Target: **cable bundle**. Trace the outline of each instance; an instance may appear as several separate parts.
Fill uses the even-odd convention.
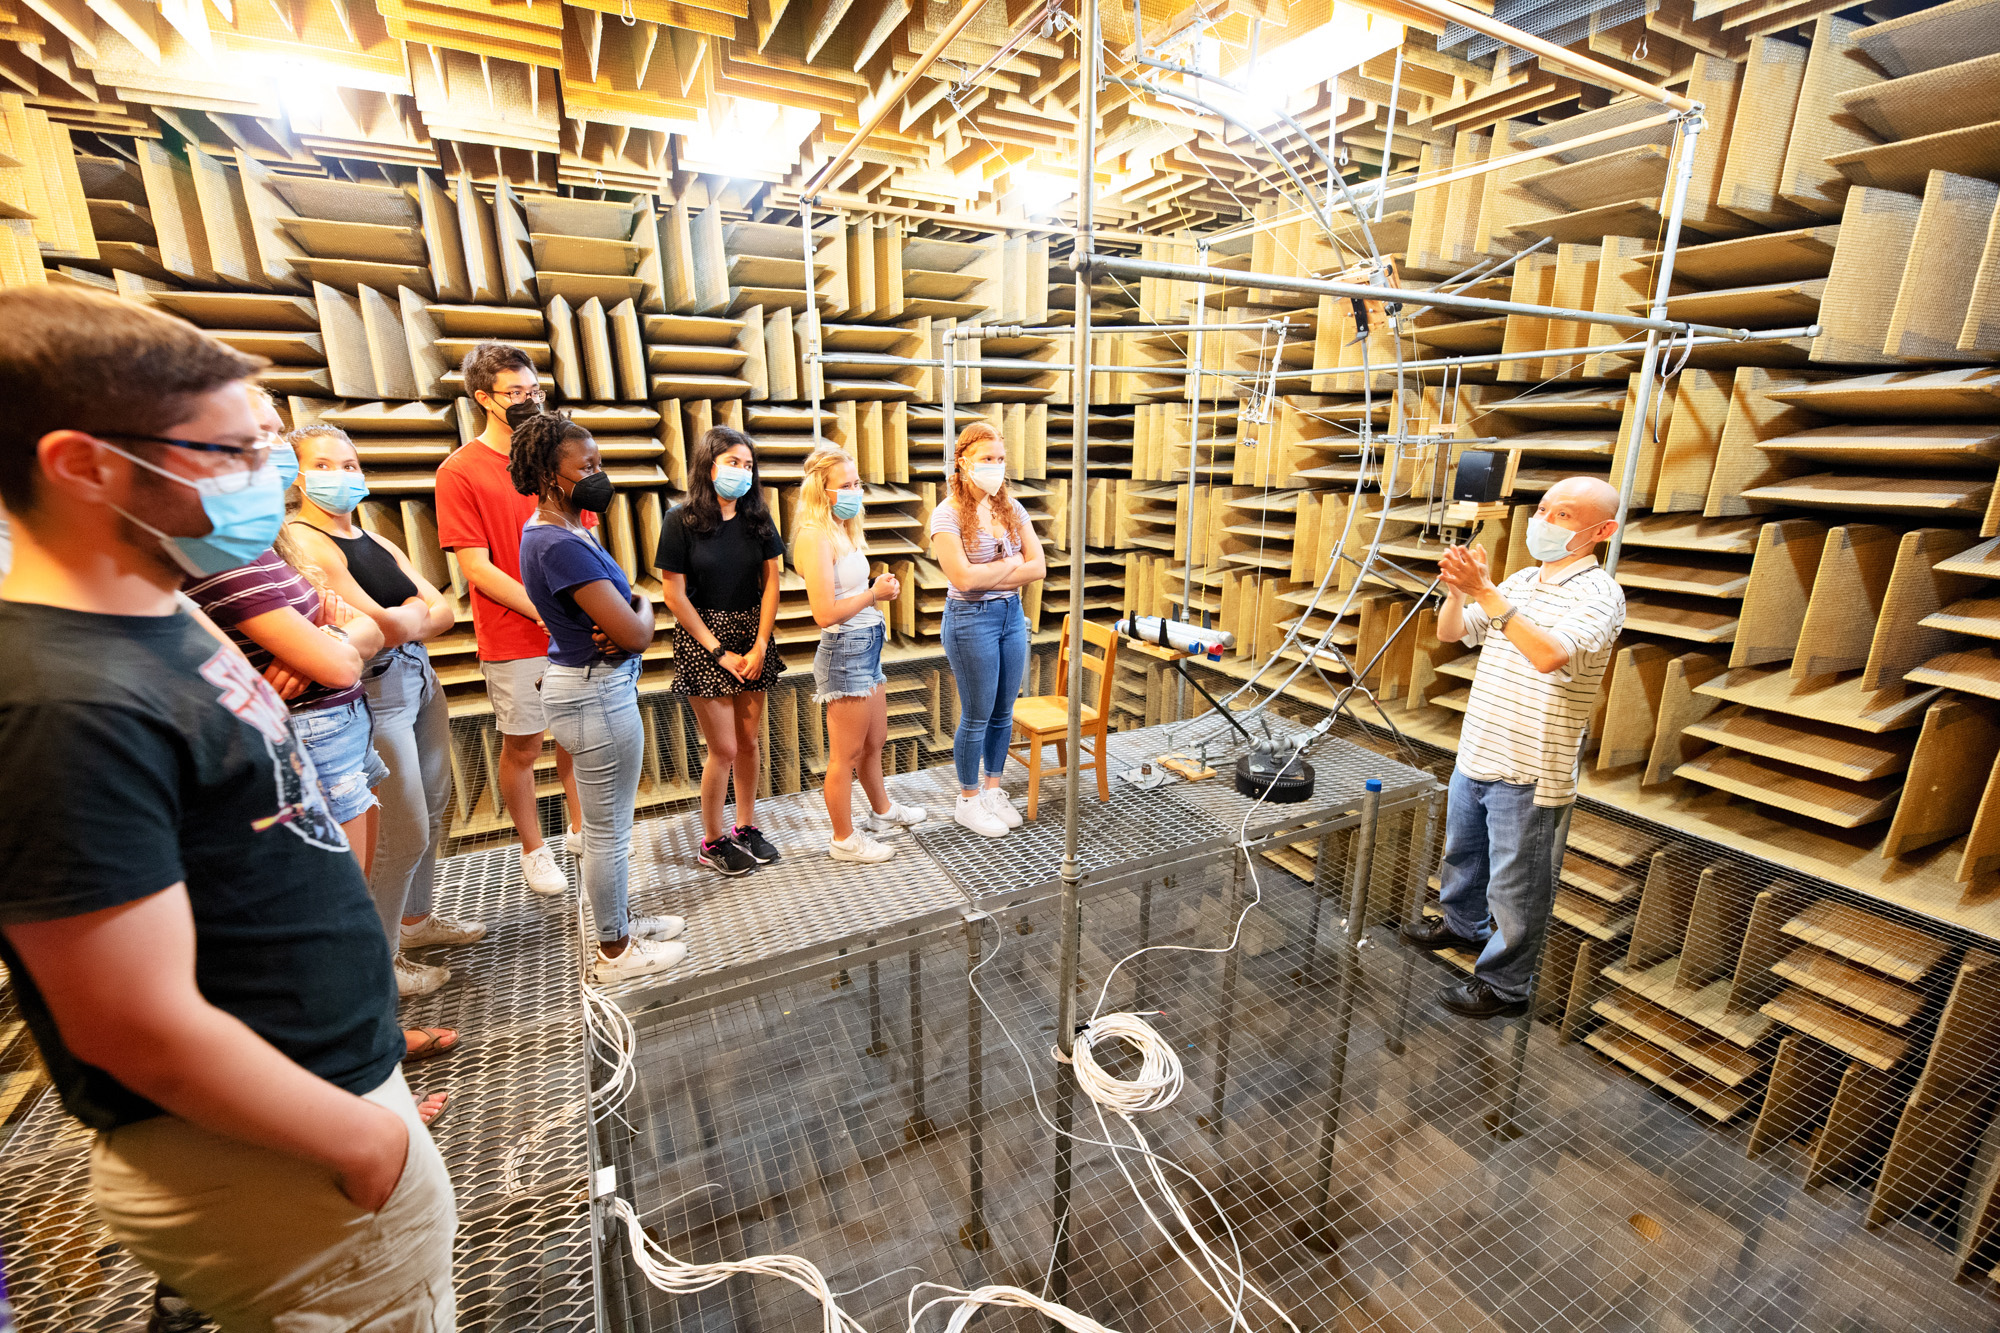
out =
[[[1038,1297],[1018,1287],[991,1284],[970,1291],[933,1283],[918,1283],[910,1293],[909,1333],[917,1333],[918,1322],[933,1306],[958,1303],[945,1328],[945,1333],[961,1333],[985,1306],[1035,1310],[1073,1333],[1117,1333],[1113,1329],[1058,1303]],[[927,1287],[945,1293],[926,1301],[922,1307],[915,1307],[917,1293]]]
[[[654,1287],[676,1295],[695,1294],[743,1273],[787,1280],[813,1296],[822,1305],[822,1333],[867,1333],[864,1327],[841,1311],[821,1271],[809,1261],[796,1255],[780,1254],[756,1256],[742,1260],[695,1264],[678,1259],[644,1232],[638,1214],[629,1201],[614,1196],[607,1202],[611,1215],[624,1223],[635,1263]]]
[[[1156,1213],[1125,1164],[1123,1152],[1114,1153],[1114,1161],[1148,1217],[1204,1288],[1230,1309],[1232,1326],[1250,1327],[1242,1314],[1245,1295],[1255,1297],[1296,1333],[1298,1327],[1274,1300],[1249,1280],[1240,1242],[1218,1202],[1191,1171],[1154,1153],[1133,1117],[1137,1114],[1166,1108],[1185,1086],[1182,1066],[1171,1045],[1137,1013],[1120,1012],[1093,1019],[1077,1036],[1072,1049],[1072,1069],[1079,1086],[1091,1100],[1108,1139],[1110,1130],[1104,1117],[1107,1109],[1117,1113],[1130,1131],[1154,1185],[1202,1259],[1200,1263],[1182,1247],[1176,1235]],[[1228,1233],[1233,1264],[1209,1247],[1162,1167],[1170,1167],[1195,1184],[1209,1200]],[[1133,1080],[1120,1079],[1106,1072],[1097,1058],[1098,1045],[1118,1041],[1140,1053],[1141,1069]]]

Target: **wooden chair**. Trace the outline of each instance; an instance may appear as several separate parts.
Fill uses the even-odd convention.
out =
[[[1036,819],[1042,779],[1067,773],[1067,707],[1071,625],[1066,616],[1060,642],[1057,693],[1017,699],[1013,716],[1015,732],[1025,744],[1025,750],[1010,745],[1010,753],[1028,768],[1027,818]],[[1095,707],[1086,702],[1082,710],[1082,750],[1078,768],[1095,768],[1100,802],[1109,800],[1109,779],[1105,751],[1119,638],[1110,627],[1086,621],[1083,628],[1082,668],[1100,675]],[[1060,766],[1050,770],[1041,766],[1042,746],[1055,743]]]

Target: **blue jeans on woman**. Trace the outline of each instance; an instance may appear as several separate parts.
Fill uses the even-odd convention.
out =
[[[435,871],[452,784],[447,703],[423,645],[406,644],[386,651],[371,662],[365,674],[367,708],[373,723],[373,745],[390,774],[379,790],[381,810],[378,838],[368,883],[392,948],[400,947],[400,922],[405,916],[422,917],[432,912]]]
[[[1014,702],[1018,696],[1028,653],[1028,633],[1019,594],[979,601],[947,599],[941,633],[947,660],[954,674],[961,711],[954,739],[954,767],[962,791],[978,787],[982,763],[987,774],[996,776],[1004,772],[1012,730]]]
[[[628,935],[629,862],[637,791],[643,766],[643,726],[637,702],[638,657],[616,662],[599,662],[587,667],[548,666],[540,688],[553,738],[571,755],[583,819],[583,888],[590,901],[599,943],[613,942]]]
[[[1502,999],[1513,1003],[1526,1000],[1547,932],[1562,846],[1559,840],[1565,806],[1536,806],[1534,785],[1474,779],[1455,767],[1449,785],[1444,854],[1440,870],[1440,895],[1445,925],[1462,938],[1485,942],[1474,971]]]

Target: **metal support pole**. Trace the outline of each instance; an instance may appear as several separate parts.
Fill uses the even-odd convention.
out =
[[[1426,798],[1420,819],[1418,836],[1412,849],[1411,864],[1402,920],[1412,927],[1421,925],[1440,807],[1445,792],[1435,789]],[[1407,1029],[1409,1000],[1415,964],[1415,951],[1404,948],[1398,995],[1391,1028],[1384,1046],[1392,1053],[1399,1056],[1405,1053],[1404,1035]]]
[[[1378,223],[1382,220],[1391,165],[1394,127],[1400,91],[1400,83],[1404,62],[1403,48],[1399,45],[1397,49],[1392,81],[1391,96],[1387,108],[1382,163],[1375,203],[1375,219]]]
[[[976,1252],[989,1249],[992,1243],[984,1218],[985,1197],[983,1164],[985,1116],[983,1093],[983,1008],[972,977],[982,958],[982,925],[986,918],[983,913],[973,913],[966,918],[968,973],[967,1013],[967,1110],[969,1133],[969,1219],[960,1232],[961,1245]]]
[[[1194,329],[1190,362],[1193,373],[1192,411],[1190,419],[1190,464],[1187,494],[1188,518],[1184,570],[1182,618],[1191,622],[1192,591],[1198,486],[1202,474],[1198,464],[1197,454],[1202,427],[1202,373],[1205,355],[1204,323],[1207,283],[1197,285]],[[1177,719],[1185,705],[1185,677],[1176,680],[1175,711]],[[1208,265],[1209,243],[1203,239],[1197,243],[1198,255],[1203,266]]]
[[[908,1142],[917,1142],[936,1136],[936,1128],[926,1113],[925,1070],[921,988],[921,951],[913,947],[908,953],[911,1081],[912,1114],[905,1126],[905,1137]]]
[[[888,1049],[884,1034],[878,962],[872,957],[868,964],[868,999],[870,1042],[862,1053],[872,1056],[882,1056]],[[869,944],[872,949],[875,942],[871,940]]]
[[[1196,1121],[1213,1136],[1220,1137],[1224,1121],[1231,1038],[1240,961],[1240,950],[1231,949],[1223,955],[1223,969],[1221,1002],[1210,1044],[1215,1051],[1215,1075],[1209,1112]],[[1233,867],[1226,919],[1232,927],[1243,911],[1243,888],[1249,853],[1239,846],[1232,856]]]
[[[1071,628],[1067,710],[1067,754],[1074,760],[1081,755],[1085,589],[1085,556],[1091,365],[1092,310],[1088,290],[1095,261],[1091,228],[1094,216],[1097,97],[1101,61],[1099,0],[1083,0],[1082,11],[1079,134],[1078,229],[1073,263],[1078,291],[1074,321],[1074,437],[1069,506],[1070,604],[1067,617]],[[1069,762],[1064,776],[1064,850],[1061,865],[1061,935],[1058,977],[1056,1045],[1065,1057],[1071,1053],[1076,1027],[1076,989],[1080,942],[1080,871],[1077,855],[1080,832],[1079,778],[1081,763]]]
[[[1361,821],[1353,836],[1354,856],[1345,924],[1345,938],[1334,1021],[1335,1041],[1329,1064],[1328,1100],[1316,1162],[1312,1214],[1297,1224],[1294,1235],[1309,1247],[1322,1252],[1333,1252],[1339,1241],[1333,1210],[1332,1172],[1339,1131],[1353,1015],[1361,985],[1359,948],[1366,921],[1382,788],[1380,779],[1367,779],[1362,799]]]
[[[822,372],[819,360],[822,350],[814,264],[815,248],[811,222],[813,203],[810,197],[802,197],[800,204],[803,262],[807,300],[807,352],[805,368],[809,380],[813,444],[816,449],[822,444],[820,412],[821,406]]]
[[[1149,878],[1142,885],[1139,892],[1138,913],[1138,950],[1143,951],[1150,947],[1154,884]],[[1132,1007],[1135,1011],[1144,1010],[1146,1002],[1149,957],[1142,956],[1133,963],[1134,998]],[[1173,882],[1173,876],[1167,876],[1163,882],[1170,888]]]
[[[1684,115],[1668,214],[1650,314],[1656,321],[1665,319],[1696,147],[1704,124],[1700,103]],[[1622,548],[1624,525],[1636,479],[1639,450],[1647,429],[1659,356],[1659,330],[1649,331],[1638,375],[1637,403],[1618,487],[1617,527],[1609,540],[1604,562],[1605,573],[1615,575]]]
[[[1338,887],[1334,869],[1337,857],[1333,831],[1321,835],[1315,863],[1315,871],[1307,937],[1307,959],[1299,975],[1301,981],[1316,982],[1320,975],[1318,942],[1325,900],[1331,887],[1336,893]]]
[[[941,399],[945,444],[946,469],[948,476],[955,464],[954,443],[957,432],[955,421],[955,377],[954,358],[956,328],[945,330],[942,335],[942,366]]]

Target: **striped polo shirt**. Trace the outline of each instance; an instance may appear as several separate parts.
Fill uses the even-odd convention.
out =
[[[1457,766],[1474,779],[1535,785],[1537,806],[1560,806],[1575,799],[1579,741],[1594,709],[1599,687],[1626,615],[1623,591],[1593,556],[1564,569],[1553,581],[1544,581],[1539,564],[1513,574],[1498,587],[1520,617],[1567,645],[1571,657],[1563,669],[1539,673],[1503,632],[1489,636],[1490,618],[1475,602],[1465,605],[1465,645],[1481,648],[1460,737]]]
[[[321,610],[321,597],[314,585],[273,550],[267,550],[250,564],[186,584],[184,591],[231,639],[261,674],[276,658],[242,628],[245,622],[268,612],[289,609],[316,624]],[[366,689],[359,683],[339,689],[312,683],[287,705],[293,714],[343,705],[362,698]]]

